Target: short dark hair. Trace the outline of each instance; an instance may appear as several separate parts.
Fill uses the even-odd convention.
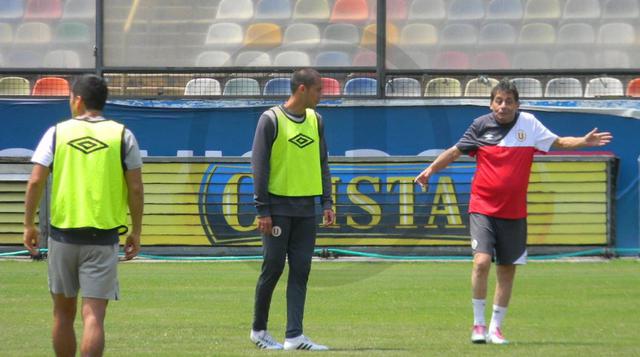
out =
[[[84,75],[76,79],[73,84],[72,89],[73,96],[81,96],[87,109],[103,111],[108,95],[108,89],[106,81],[103,78],[93,74],[89,75]]]
[[[508,93],[512,94],[516,102],[519,102],[519,95],[518,90],[514,83],[510,79],[504,78],[491,90],[490,100],[492,103],[497,93],[500,92]]]
[[[294,71],[291,78],[291,92],[295,93],[300,85],[304,85],[306,87],[312,86],[320,81],[320,74],[315,70],[311,68],[302,68]]]

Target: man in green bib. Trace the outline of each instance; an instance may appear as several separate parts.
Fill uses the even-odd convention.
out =
[[[315,110],[320,98],[322,87],[321,77],[317,71],[307,68],[296,70],[291,77],[291,95],[285,104],[273,107],[263,113],[258,121],[252,151],[252,165],[254,180],[254,195],[258,216],[258,229],[262,235],[264,259],[255,294],[254,319],[249,339],[261,349],[327,350],[327,347],[313,342],[303,334],[302,324],[307,284],[316,237],[316,227],[315,214],[316,198],[320,197],[325,225],[331,225],[336,218],[332,208],[331,183],[322,118]],[[284,344],[279,343],[266,331],[271,298],[275,287],[284,269],[287,257],[289,266],[287,290],[287,326]]]
[[[139,252],[143,203],[143,186],[141,176],[142,161],[135,137],[123,125],[102,117],[102,110],[106,102],[108,91],[105,80],[93,74],[78,78],[72,88],[70,103],[73,118],[49,128],[41,140],[32,157],[34,167],[26,191],[24,225],[24,244],[33,256],[39,253],[39,233],[34,223],[34,217],[45,187],[48,176],[52,172],[51,193],[51,214],[48,243],[48,282],[54,305],[53,346],[57,356],[75,356],[77,347],[74,327],[78,290],[82,291],[82,306],[83,330],[81,348],[81,356],[101,356],[104,349],[104,321],[108,300],[118,300],[119,292],[117,274],[119,235],[127,232],[127,207],[131,215],[132,230],[125,241],[125,259],[132,259]]]

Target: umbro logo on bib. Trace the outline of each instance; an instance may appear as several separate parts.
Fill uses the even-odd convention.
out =
[[[300,133],[295,136],[289,139],[288,141],[292,143],[301,149],[313,143],[314,141],[313,139],[303,134]]]
[[[68,145],[86,154],[90,154],[94,152],[99,150],[108,148],[108,145],[96,139],[89,136],[79,138],[68,142]]]

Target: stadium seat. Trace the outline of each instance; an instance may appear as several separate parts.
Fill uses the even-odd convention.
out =
[[[640,97],[640,78],[634,78],[628,83],[626,92],[627,96],[634,97]]]
[[[492,78],[482,77],[478,77],[480,78],[475,78],[468,81],[465,88],[465,96],[470,97],[489,97],[493,88],[498,84],[498,80]]]
[[[584,96],[589,98],[598,97],[624,96],[624,91],[622,83],[619,79],[610,77],[600,77],[591,79],[587,82]]]
[[[326,51],[318,53],[315,58],[314,65],[318,67],[338,67],[351,66],[352,62],[350,57],[348,53],[340,51]]]
[[[585,52],[576,50],[566,50],[555,52],[553,57],[552,64],[552,68],[563,69],[583,69],[591,67],[589,61],[587,54]]]
[[[223,96],[257,96],[261,95],[259,83],[255,79],[249,78],[234,78],[226,82],[223,93]]]
[[[238,54],[235,60],[234,65],[238,67],[262,67],[271,66],[272,64],[271,56],[268,53],[260,51],[246,51]]]
[[[311,62],[309,56],[306,52],[298,51],[284,51],[277,54],[274,59],[273,65],[279,67],[307,67],[311,65]]]
[[[523,9],[521,0],[491,0],[488,6],[485,18],[488,20],[520,20],[523,15]]]
[[[56,42],[67,44],[87,44],[93,42],[91,36],[91,31],[87,25],[83,23],[79,22],[60,22],[56,28],[54,38]]]
[[[306,23],[295,23],[290,25],[285,29],[282,43],[282,47],[301,49],[315,48],[320,44],[321,40],[320,30],[317,25]]]
[[[602,11],[602,18],[607,20],[612,19],[637,19],[640,15],[640,8],[637,0],[609,0],[604,3]]]
[[[559,1],[555,0],[527,0],[525,7],[524,16],[524,20],[555,20],[561,18],[561,10],[560,6]]]
[[[376,24],[371,24],[364,27],[363,33],[360,44],[360,48],[367,48],[375,50],[378,36]],[[399,40],[399,33],[397,27],[391,23],[386,23],[386,29],[387,45],[394,45],[398,44]]]
[[[543,94],[542,85],[540,81],[534,78],[515,78],[510,80],[516,87],[518,91],[520,97],[529,98],[537,98],[542,97]]]
[[[518,41],[520,45],[525,46],[531,46],[542,45],[546,46],[555,44],[556,40],[555,28],[551,25],[546,23],[528,23],[522,27],[520,33]]]
[[[427,149],[417,154],[417,156],[432,156],[436,157],[445,151],[445,149]]]
[[[43,66],[49,68],[81,68],[80,58],[77,52],[70,50],[54,50],[47,53],[44,58],[43,62]]]
[[[62,4],[61,0],[27,0],[25,8],[24,17],[25,20],[50,20],[59,19],[62,14]]]
[[[51,40],[51,32],[50,27],[46,23],[38,22],[24,22],[19,25],[16,29],[14,36],[14,43],[19,44],[28,44],[32,45],[39,44],[48,44]]]
[[[268,81],[265,85],[263,91],[263,95],[268,96],[287,96],[291,95],[291,82],[290,78],[273,78]]]
[[[481,20],[484,16],[484,4],[482,0],[451,0],[448,10],[448,15],[447,17],[449,21],[460,21],[458,20],[466,21]]]
[[[288,20],[291,16],[291,7],[290,0],[260,0],[257,4],[255,10],[255,19],[260,20]]]
[[[224,51],[204,51],[197,56],[196,60],[195,65],[199,67],[222,67],[231,65],[231,55]]]
[[[600,28],[598,34],[598,43],[607,46],[631,46],[635,44],[636,40],[636,32],[633,26],[627,23],[605,23]]]
[[[221,95],[221,86],[219,81],[215,79],[209,78],[196,78],[191,80],[185,85],[184,96],[217,96]]]
[[[443,0],[413,0],[410,7],[408,18],[410,20],[426,20],[430,21],[439,20],[444,20],[446,17],[446,10],[445,5]]]
[[[369,10],[367,0],[336,0],[333,6],[330,19],[332,23],[338,22],[357,23],[367,21],[369,18]]]
[[[418,47],[408,46],[402,46],[387,51],[386,62],[387,68],[392,69],[412,70],[419,69],[423,70],[425,69],[429,69],[431,65],[431,60],[430,51]]]
[[[354,56],[352,61],[352,65],[358,67],[369,67],[376,66],[377,62],[377,56],[376,52],[368,50],[359,50]]]
[[[0,150],[0,156],[9,157],[30,157],[33,155],[34,151],[29,149],[23,148],[8,148]]]
[[[332,49],[338,49],[345,48],[350,50],[359,45],[360,41],[360,34],[358,28],[352,24],[344,24],[329,24],[324,30],[322,44],[324,47],[328,47]]]
[[[23,18],[24,12],[24,0],[2,0],[2,6],[0,6],[0,20],[17,20]]]
[[[458,51],[445,51],[443,52],[439,52],[435,57],[433,63],[433,67],[436,69],[470,69],[470,61],[468,56],[466,53]]]
[[[565,97],[569,98],[582,97],[583,94],[581,82],[577,78],[561,77],[559,78],[554,78],[549,81],[546,86],[545,93],[545,97]]]
[[[394,78],[386,82],[385,88],[385,92],[386,96],[395,97],[422,97],[422,89],[421,85],[419,81],[413,78],[406,78],[402,77],[400,78]]]
[[[474,26],[467,23],[454,23],[448,24],[442,29],[439,39],[440,39],[440,45],[445,46],[475,46],[477,43],[477,30]]]
[[[512,69],[547,69],[551,67],[551,62],[547,53],[542,51],[524,51],[520,52],[516,52],[513,57],[512,64]]]
[[[399,44],[404,48],[421,48],[433,46],[438,43],[438,31],[434,25],[423,23],[412,23],[403,27],[400,34]]]
[[[63,78],[57,77],[44,77],[37,80],[34,85],[32,95],[37,96],[68,96],[70,92],[69,89],[69,84],[67,80]]]
[[[5,77],[0,79],[0,96],[23,95],[29,95],[31,94],[29,81],[25,78],[19,77]]]
[[[631,62],[628,54],[625,52],[617,50],[604,50],[602,51],[598,51],[595,56],[595,67],[600,68],[631,68]]]
[[[574,20],[578,19],[582,20],[589,19],[596,19],[600,18],[601,14],[600,4],[600,0],[566,0],[563,14],[563,18],[567,20]]]
[[[337,79],[327,77],[323,77],[321,78],[322,86],[322,90],[321,95],[324,96],[339,96],[341,93],[340,89],[340,84]]]
[[[257,23],[249,25],[245,33],[244,44],[244,48],[271,48],[280,46],[282,43],[282,30],[279,25],[271,23]]]
[[[236,23],[215,23],[210,26],[208,30],[207,36],[205,41],[205,45],[217,48],[236,48],[242,45],[244,36],[242,26]]]
[[[516,42],[517,36],[517,32],[513,26],[507,23],[490,23],[483,26],[479,32],[478,41],[479,47],[488,46],[507,46],[512,45]]]
[[[477,53],[474,57],[472,63],[472,68],[477,69],[510,69],[511,65],[508,57],[506,53],[501,51],[485,51]]]
[[[459,80],[452,78],[435,78],[428,81],[426,86],[424,95],[427,97],[457,97],[462,95],[461,84]]]
[[[596,35],[593,26],[587,23],[570,23],[561,26],[558,31],[557,39],[557,43],[564,46],[569,45],[590,45],[595,43]]]
[[[42,54],[38,52],[31,50],[13,50],[5,59],[5,64],[7,67],[24,68],[34,68],[41,67],[42,63]]]
[[[381,150],[375,149],[352,149],[354,150],[349,150],[345,151],[345,156],[348,157],[387,157],[391,156],[387,153]]]
[[[4,45],[11,44],[13,41],[13,29],[11,25],[7,23],[0,23],[0,45]]]
[[[221,20],[226,21],[232,20],[239,21],[244,21],[252,19],[254,15],[254,11],[253,4],[252,0],[221,0],[218,5],[217,9],[216,18],[217,21]]]
[[[348,80],[345,84],[344,90],[343,92],[345,96],[375,96],[377,93],[377,80],[372,78],[353,78]]]
[[[67,0],[64,5],[64,8],[62,18],[65,19],[88,20],[94,19],[96,15],[96,2],[92,1],[80,0]]]
[[[298,0],[295,5],[292,17],[293,20],[309,22],[318,22],[325,23],[329,19],[330,13],[330,9],[328,4],[326,0]]]
[[[402,21],[407,19],[408,13],[408,0],[387,0],[386,5],[386,21]],[[376,6],[372,6],[371,14],[375,14]],[[373,19],[377,17],[374,15],[369,17]],[[377,4],[374,1],[373,4]]]

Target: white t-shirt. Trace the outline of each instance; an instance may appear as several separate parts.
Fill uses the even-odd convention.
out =
[[[53,163],[55,126],[51,126],[45,133],[39,143],[31,159],[32,162],[48,167]],[[142,160],[137,142],[135,137],[129,129],[125,128],[124,138],[125,156],[124,162],[126,170],[134,170],[142,167]],[[94,121],[101,121],[106,119],[100,116],[101,117],[94,117],[76,118],[79,119]]]

